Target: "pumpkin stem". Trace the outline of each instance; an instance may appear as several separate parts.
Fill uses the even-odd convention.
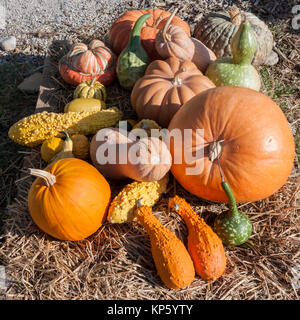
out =
[[[66,131],[59,131],[59,133],[64,134],[66,138],[65,141],[70,141],[71,139],[69,135]]]
[[[164,42],[167,42],[171,40],[170,36],[171,35],[167,34],[167,31],[172,20],[176,13],[177,13],[178,9],[177,7],[172,14],[170,16],[166,22],[162,30],[162,37]]]
[[[182,83],[182,79],[179,77],[180,73],[185,72],[186,72],[186,68],[181,68],[174,74],[174,78],[172,82],[175,85],[181,85]]]
[[[95,80],[96,82],[96,77],[93,77],[92,82],[91,80],[90,87],[94,88],[92,87],[94,87]]]
[[[44,170],[36,169],[29,168],[29,174],[34,176],[39,177],[43,179],[47,186],[48,187],[50,187],[56,183],[56,176]]]
[[[222,151],[222,142],[224,142],[224,140],[221,140],[217,141],[213,141],[213,142],[209,144],[209,159],[212,163],[215,159],[218,159]]]
[[[223,189],[226,194],[229,201],[229,205],[232,216],[235,216],[239,214],[235,198],[228,183],[225,181],[222,169],[220,163],[219,153],[217,153],[217,158],[218,166],[221,178],[221,185]]]
[[[227,9],[227,11],[230,17],[231,21],[231,23],[237,26],[239,26],[240,25],[242,21],[241,20],[241,13],[237,6],[229,6]]]
[[[153,18],[153,28],[157,28],[157,27],[161,21],[162,20],[162,16],[160,15],[158,19],[155,21]],[[154,15],[153,16],[154,18]]]

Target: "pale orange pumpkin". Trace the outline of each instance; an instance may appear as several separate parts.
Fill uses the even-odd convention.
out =
[[[101,225],[105,220],[108,207],[110,202],[111,192],[109,184],[101,174],[90,164],[82,160],[74,158],[66,158],[55,162],[49,165],[43,170],[34,169],[30,169],[30,173],[37,177],[30,188],[28,196],[28,206],[32,219],[41,230],[55,238],[62,240],[69,240],[74,241],[81,240],[93,234]]]
[[[171,138],[170,149],[174,161],[171,170],[178,182],[189,192],[200,197],[211,201],[228,202],[228,198],[222,189],[220,171],[218,165],[218,157],[225,181],[229,184],[237,202],[244,202],[255,201],[266,198],[276,192],[286,181],[292,169],[295,152],[294,139],[288,121],[279,106],[269,97],[252,89],[230,86],[224,86],[206,90],[188,101],[175,115],[169,125],[169,130],[178,129],[183,135],[178,142]],[[185,129],[193,129],[193,139],[185,140],[184,149],[177,147],[182,143]],[[193,151],[192,158],[190,152],[183,157],[183,152]],[[181,156],[183,160],[180,164],[176,159],[181,159]],[[196,157],[196,151],[200,152]],[[204,151],[202,156],[200,150]]]
[[[171,22],[176,13],[177,9],[176,9],[169,18],[162,29],[158,33],[156,37],[155,44],[156,49],[160,56],[164,59],[171,57],[175,57],[181,60],[181,61],[190,60],[198,67],[201,72],[205,72],[208,66],[212,61],[216,60],[216,57],[213,51],[206,47],[203,43],[196,39],[188,36],[184,30],[180,27],[175,25],[170,25]]]
[[[147,131],[142,131],[143,136],[139,135],[141,129],[134,129],[129,136],[126,130],[115,128],[108,128],[100,130],[101,135],[95,134],[90,145],[90,153],[91,159],[95,167],[106,177],[114,179],[119,179],[130,178],[137,181],[157,181],[163,178],[170,169],[172,161],[167,145],[160,139],[154,136],[148,138]],[[112,152],[112,159],[109,158],[109,154],[104,151],[115,149],[115,154]],[[105,160],[101,152],[104,152]]]
[[[59,62],[59,70],[60,74],[65,81],[70,84],[76,86],[82,82],[94,79],[100,82],[104,85],[108,85],[115,79],[116,73],[116,67],[117,57],[101,40],[92,40],[87,47],[87,45],[83,43],[79,43],[74,45],[67,55],[62,58]]]
[[[195,64],[190,61],[180,61],[178,58],[172,57],[164,61],[160,60],[153,61],[147,68],[144,76],[136,82],[131,95],[131,104],[140,119],[150,119],[155,121],[163,127],[167,127],[174,114],[179,110],[182,105],[197,94],[207,89],[215,87],[212,81],[202,74]]]

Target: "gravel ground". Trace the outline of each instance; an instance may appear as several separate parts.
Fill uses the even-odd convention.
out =
[[[291,8],[294,3],[290,1],[283,6],[279,4],[282,1],[258,0],[245,1],[239,0],[235,1],[227,0],[195,0],[175,1],[169,0],[163,1],[155,0],[91,0],[87,1],[77,0],[33,0],[26,2],[22,0],[0,0],[0,18],[5,7],[5,19],[6,27],[1,29],[2,24],[0,20],[0,39],[13,34],[17,39],[17,48],[15,53],[21,52],[22,54],[43,56],[46,52],[47,48],[53,39],[67,39],[72,41],[83,40],[94,37],[101,38],[108,30],[113,21],[127,9],[131,9],[156,6],[160,8],[168,9],[176,6],[179,8],[178,15],[189,23],[192,29],[197,21],[210,9],[217,7],[223,7],[233,3],[244,9],[249,9],[263,17],[263,16],[274,19],[266,22],[270,25],[279,16],[284,19],[292,19]],[[11,53],[8,54],[0,50],[0,54],[3,62],[3,56],[9,57]],[[284,12],[286,16],[282,15]]]
[[[32,55],[44,55],[47,48],[53,39],[67,39],[72,38],[83,30],[83,36],[91,36],[96,33],[103,34],[106,30],[108,22],[110,22],[123,12],[124,8],[128,7],[132,1],[122,0],[102,0],[98,1],[64,0],[33,0],[27,3],[21,0],[0,0],[0,4],[6,9],[6,28],[0,31],[0,38],[10,35],[17,37],[17,51],[21,51],[23,54]]]

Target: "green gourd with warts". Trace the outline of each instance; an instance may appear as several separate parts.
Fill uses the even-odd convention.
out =
[[[213,230],[220,238],[224,244],[237,246],[243,244],[248,240],[251,235],[252,231],[252,225],[250,220],[247,215],[243,213],[238,210],[235,198],[231,190],[229,184],[225,180],[223,175],[219,163],[219,167],[221,178],[221,185],[228,198],[229,202],[229,210],[224,212],[217,216],[214,222]]]
[[[117,66],[117,75],[119,82],[121,86],[128,90],[132,89],[137,80],[143,76],[147,67],[150,62],[147,52],[144,49],[141,44],[140,35],[142,27],[145,22],[151,15],[148,13],[139,18],[136,22],[131,32],[130,37],[128,44],[121,53],[118,59]]]
[[[244,22],[240,24],[240,27],[232,39],[230,45],[231,47],[232,57],[223,57],[216,60],[207,67],[206,76],[212,80],[216,86],[236,86],[245,87],[259,91],[261,87],[261,79],[256,69],[250,64],[253,58],[257,47],[257,41],[254,33],[244,14]]]

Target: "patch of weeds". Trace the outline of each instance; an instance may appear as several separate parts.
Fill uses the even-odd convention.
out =
[[[268,96],[274,100],[276,100],[280,98],[285,95],[289,95],[293,94],[297,92],[297,88],[289,84],[285,84],[279,77],[273,77],[268,71],[267,67],[262,67],[260,71],[261,78],[262,80]]]

